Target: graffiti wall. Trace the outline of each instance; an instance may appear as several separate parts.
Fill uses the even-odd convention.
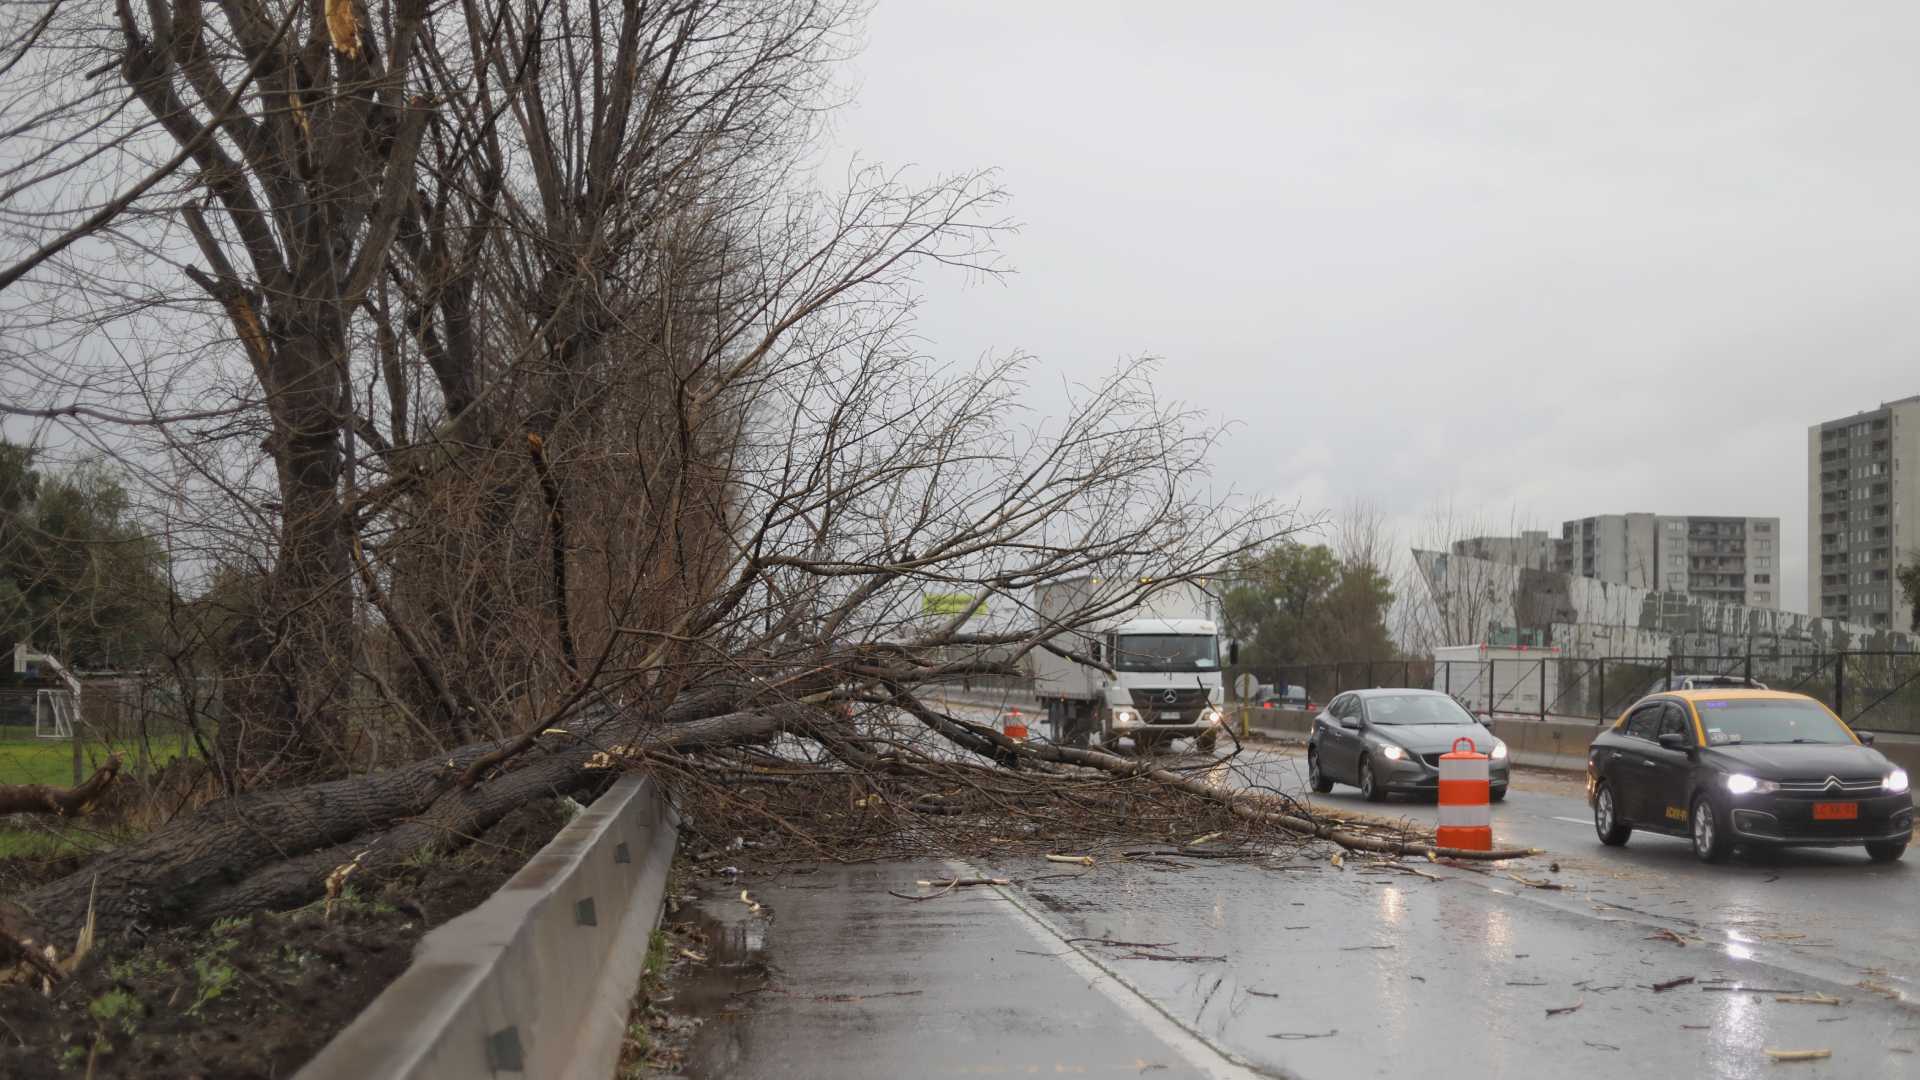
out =
[[[1412,553],[1429,588],[1438,617],[1455,645],[1485,640],[1505,628],[1540,631],[1567,657],[1671,656],[1807,656],[1845,651],[1894,652],[1914,651],[1920,642],[1915,636],[1788,612],[1720,604],[1684,594],[1656,591],[1448,553],[1417,550]]]

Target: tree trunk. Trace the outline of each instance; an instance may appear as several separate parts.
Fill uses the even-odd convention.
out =
[[[120,849],[99,856],[77,872],[0,904],[0,929],[19,939],[68,946],[86,919],[89,897],[95,896],[97,933],[104,936],[258,909],[263,905],[295,906],[321,895],[326,875],[364,851],[363,867],[389,866],[420,851],[442,849],[465,841],[529,798],[580,790],[619,769],[626,753],[751,742],[817,719],[822,714],[806,706],[774,705],[729,713],[741,692],[727,688],[694,693],[648,724],[639,711],[584,710],[526,756],[507,763],[503,772],[466,790],[456,784],[467,767],[504,745],[493,742],[473,744],[389,771],[293,788],[249,793],[211,803]]]
[[[340,774],[347,765],[343,709],[347,702],[355,646],[349,524],[340,497],[345,394],[334,349],[343,348],[322,325],[310,325],[277,342],[274,351],[280,367],[270,405],[275,417],[274,440],[283,502],[280,543],[272,575],[270,611],[278,617],[270,670],[280,690],[277,710],[241,736],[233,767],[249,773],[263,770],[275,776],[314,778]],[[318,324],[332,322],[318,302],[299,305],[303,319]]]

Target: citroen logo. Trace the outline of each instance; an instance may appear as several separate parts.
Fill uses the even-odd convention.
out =
[[[1827,779],[1825,785],[1825,790],[1831,791],[1841,789],[1843,785],[1837,777],[1830,775]]]
[[[1168,689],[1162,696],[1162,701],[1169,704],[1177,702],[1177,692],[1172,689]]]

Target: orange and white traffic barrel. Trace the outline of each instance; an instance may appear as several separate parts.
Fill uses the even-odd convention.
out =
[[[1456,740],[1452,750],[1439,758],[1438,825],[1437,846],[1489,852],[1493,847],[1491,827],[1489,757],[1477,751],[1471,739],[1463,737]]]
[[[1028,728],[1025,718],[1018,708],[1009,708],[1003,713],[1002,722],[1003,733],[1010,739],[1023,740],[1028,739]]]

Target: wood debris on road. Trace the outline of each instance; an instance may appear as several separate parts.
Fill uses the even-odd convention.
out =
[[[1505,876],[1528,887],[1546,890],[1564,890],[1569,887],[1564,884],[1550,881],[1543,879],[1535,879],[1508,872]]]
[[[1848,1003],[1851,999],[1845,999],[1815,992],[1817,993],[1786,995],[1776,996],[1775,1001],[1781,1003],[1830,1006],[1837,1006]]]
[[[1785,1050],[1765,1049],[1764,1051],[1774,1062],[1800,1062],[1824,1060],[1832,1057],[1831,1049],[1797,1050]]]
[[[890,896],[912,901],[922,901],[934,899],[948,894],[958,888],[978,886],[1005,886],[1013,884],[1010,879],[1000,878],[956,878],[948,881],[919,880],[915,883],[923,887],[939,886],[938,891],[929,894],[917,895],[903,893],[893,890],[887,890]]]

